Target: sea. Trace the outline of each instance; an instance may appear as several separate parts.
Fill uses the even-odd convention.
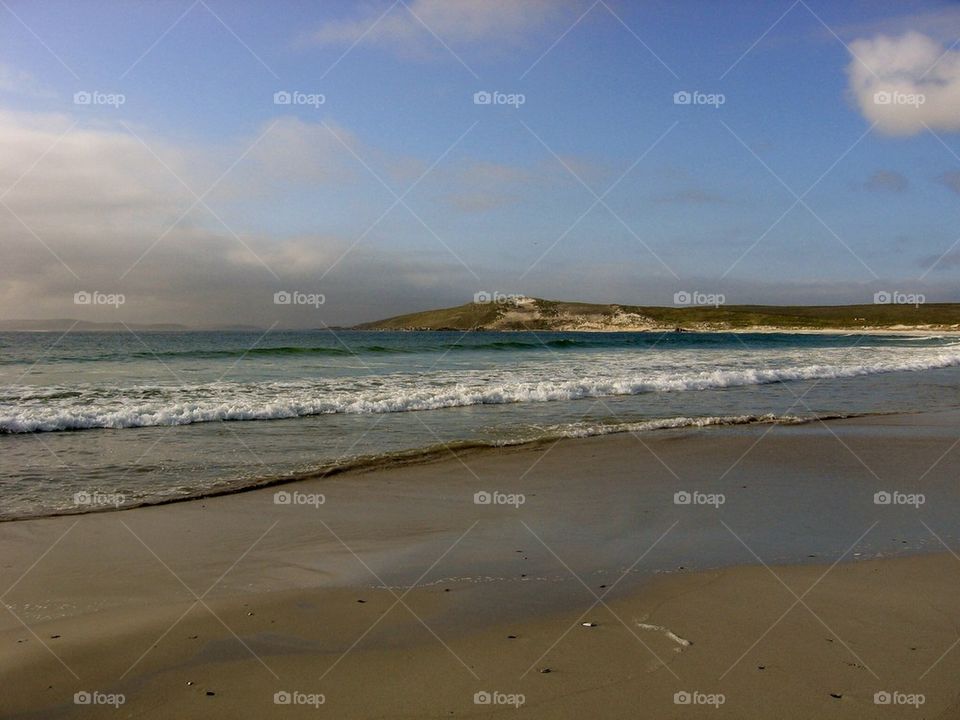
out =
[[[387,332],[320,330],[256,332],[0,332],[0,520],[165,502],[237,490],[292,478],[479,446],[498,446],[624,432],[643,434],[731,424],[792,423],[856,415],[950,410],[960,407],[960,337],[931,334],[897,335],[763,333]]]

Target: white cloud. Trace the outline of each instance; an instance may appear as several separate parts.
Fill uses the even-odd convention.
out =
[[[913,135],[925,130],[925,125],[935,130],[960,131],[960,49],[952,49],[930,37],[914,31],[899,37],[880,36],[853,41],[850,45],[853,56],[847,69],[850,89],[863,115],[883,132],[894,135]]]
[[[314,43],[325,45],[349,45],[361,39],[365,42],[386,44],[408,50],[416,48],[422,43],[437,45],[433,32],[446,42],[455,44],[470,43],[516,44],[522,42],[528,33],[546,25],[565,11],[573,3],[556,0],[416,0],[406,6],[401,3],[381,17],[388,5],[381,7],[369,7],[361,16],[326,23],[309,36]]]
[[[0,62],[0,92],[6,92],[38,97],[51,97],[52,93],[41,86],[34,76],[29,73]]]

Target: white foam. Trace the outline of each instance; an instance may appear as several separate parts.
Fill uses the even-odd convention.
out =
[[[809,418],[787,415],[779,416],[772,414],[746,415],[691,417],[682,416],[670,418],[635,422],[624,422],[612,424],[576,423],[547,428],[547,436],[576,438],[628,432],[643,432],[655,430],[761,423],[796,424],[809,422]]]
[[[681,652],[692,644],[690,641],[677,635],[666,627],[659,625],[650,624],[643,622],[636,621],[636,625],[641,629],[661,633],[680,647],[674,648],[675,652]]]
[[[267,420],[336,413],[373,414],[429,410],[487,404],[545,402],[657,392],[695,391],[803,380],[849,378],[883,373],[926,370],[960,365],[960,352],[901,351],[897,353],[882,353],[874,362],[797,364],[780,367],[741,367],[745,362],[765,362],[746,353],[726,358],[728,367],[697,371],[693,362],[678,361],[644,370],[636,359],[620,357],[596,365],[603,374],[585,378],[578,366],[546,366],[498,373],[498,382],[490,382],[490,373],[466,372],[430,376],[398,373],[370,378],[342,378],[254,383],[213,383],[177,386],[92,387],[88,386],[50,387],[41,392],[29,386],[0,387],[0,431],[15,433],[96,428],[121,428],[182,425],[216,421]],[[603,430],[595,427],[588,431],[593,435]],[[568,379],[543,379],[566,375]],[[674,422],[692,422],[687,417]]]

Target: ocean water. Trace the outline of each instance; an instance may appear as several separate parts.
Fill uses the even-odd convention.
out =
[[[80,511],[193,496],[338,467],[359,460],[476,444],[502,445],[547,438],[746,422],[799,422],[816,417],[960,408],[960,338],[936,336],[654,333],[337,332],[174,332],[0,333],[0,519]]]

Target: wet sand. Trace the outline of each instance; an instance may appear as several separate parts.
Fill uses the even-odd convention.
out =
[[[0,563],[6,612],[0,621],[0,711],[4,717],[318,717],[445,717],[519,714],[525,717],[797,717],[958,717],[960,559],[947,550],[960,548],[956,415],[877,416],[796,427],[752,426],[618,435],[459,455],[427,464],[363,472],[167,506],[0,524]],[[99,692],[98,701],[125,699],[120,708],[74,704],[76,692]],[[877,693],[890,692],[896,704],[875,705]],[[476,493],[490,493],[495,503],[476,504]],[[891,504],[875,503],[876,493],[890,493]]]

